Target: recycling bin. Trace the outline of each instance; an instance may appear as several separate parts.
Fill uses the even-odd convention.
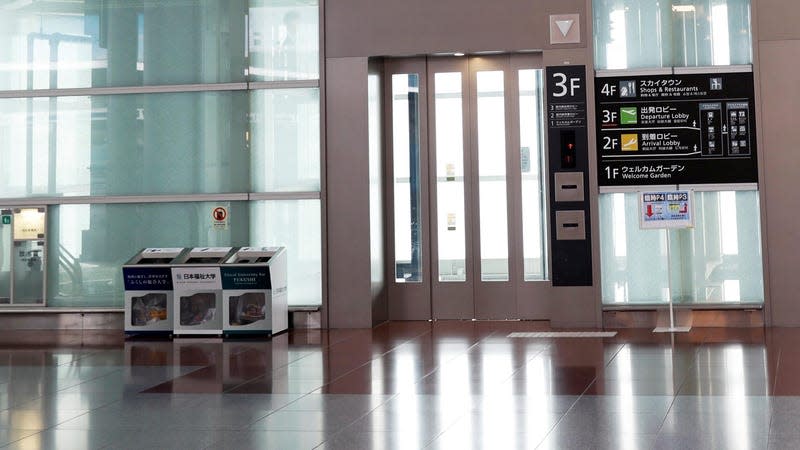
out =
[[[286,251],[284,247],[243,247],[234,252],[221,267],[223,294],[223,331],[224,335],[247,334],[258,334],[271,335],[286,330],[288,326]]]
[[[174,307],[173,309],[174,293],[170,264],[179,257],[184,250],[183,248],[145,248],[136,253],[132,258],[123,265],[124,291],[124,330],[126,335],[149,333],[171,334],[173,330]]]
[[[220,266],[229,256],[233,249],[232,247],[198,247],[184,252],[178,260],[174,261],[171,271],[174,290],[174,334],[222,335],[222,286]]]

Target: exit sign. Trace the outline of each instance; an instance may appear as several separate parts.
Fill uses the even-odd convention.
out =
[[[7,225],[11,224],[11,216],[7,215],[3,215],[2,218],[2,224]]]

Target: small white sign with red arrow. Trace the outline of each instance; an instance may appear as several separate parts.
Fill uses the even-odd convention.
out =
[[[694,226],[693,201],[693,192],[689,190],[675,190],[677,191],[639,192],[640,213],[640,229],[689,228]]]

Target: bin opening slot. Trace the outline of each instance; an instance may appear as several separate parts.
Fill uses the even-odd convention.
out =
[[[264,256],[266,257],[260,257],[255,261],[258,263],[263,263],[270,262],[268,261],[272,258],[268,256]]]
[[[218,257],[192,257],[187,260],[186,263],[191,264],[215,264],[220,262],[220,258]]]
[[[142,259],[136,263],[137,265],[158,264],[168,264],[171,260],[172,262],[172,258],[144,258]]]

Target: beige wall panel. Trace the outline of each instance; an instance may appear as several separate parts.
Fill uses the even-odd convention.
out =
[[[761,184],[765,192],[766,202],[764,206],[767,218],[766,235],[770,270],[768,282],[770,287],[772,326],[800,326],[800,301],[797,296],[800,291],[800,279],[797,275],[800,259],[800,190],[800,127],[797,120],[800,115],[800,83],[796,71],[787,67],[787,61],[800,60],[800,41],[773,41],[759,43],[760,57],[761,121],[759,129],[763,144],[761,151],[763,156],[765,177]]]
[[[338,0],[326,3],[326,56],[331,57],[370,56],[397,56],[459,51],[467,52],[492,51],[513,51],[549,48],[549,14],[580,13],[582,44],[563,45],[559,47],[586,47],[586,0],[505,0],[483,1],[443,0]]]
[[[753,0],[753,5],[758,8],[757,21],[758,41],[770,40],[785,40],[800,39],[800,8],[800,2],[793,0]]]

